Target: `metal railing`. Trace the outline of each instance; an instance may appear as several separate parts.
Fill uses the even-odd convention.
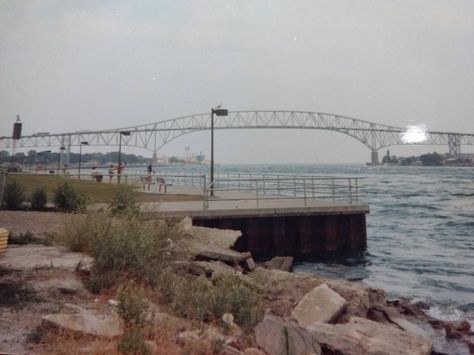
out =
[[[215,179],[213,183],[204,188],[203,193],[204,197],[203,204],[204,209],[209,208],[209,201],[224,201],[255,200],[258,209],[262,200],[293,199],[302,200],[305,207],[308,206],[308,200],[330,200],[334,202],[340,202],[354,204],[359,204],[360,200],[360,195],[359,180],[364,178],[356,177],[318,176],[306,175],[246,174],[235,173],[234,174],[220,173]],[[212,197],[212,195],[220,194],[219,192],[226,194],[230,192],[245,192],[250,194],[246,196],[232,198],[227,196]]]
[[[196,188],[192,193],[202,193],[203,199],[203,209],[208,209],[211,202],[220,201],[255,201],[256,207],[261,208],[262,201],[273,200],[300,200],[302,206],[308,206],[310,200],[323,200],[342,203],[359,204],[361,199],[360,188],[360,181],[363,177],[322,176],[310,175],[268,174],[234,173],[216,173],[214,183],[210,183],[207,175],[199,172],[179,173],[172,171],[159,171],[151,180],[151,184],[156,184],[158,178],[175,187],[192,187]],[[144,186],[144,178],[148,176],[145,172],[137,171],[126,171],[121,174],[121,182],[139,187]],[[70,174],[57,174],[29,172],[15,173],[7,173],[13,175],[44,175],[64,177],[75,179],[80,178],[86,181],[95,181],[96,176],[89,172],[79,175],[71,170]],[[102,170],[98,172],[102,177],[102,183],[109,183],[109,175]],[[117,174],[113,175],[112,183],[117,183]]]

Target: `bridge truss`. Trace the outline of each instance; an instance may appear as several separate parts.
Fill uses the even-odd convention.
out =
[[[414,142],[407,141],[404,137],[407,132],[406,128],[391,126],[329,113],[294,111],[229,111],[228,116],[214,116],[214,129],[315,129],[336,131],[350,136],[358,140],[372,151],[372,163],[378,163],[377,151],[383,148],[396,145],[416,144],[421,145],[448,145],[450,155],[455,156],[460,154],[462,145],[474,145],[474,134],[433,131],[425,131],[423,140]],[[79,146],[81,141],[87,141],[89,145],[100,146],[119,146],[120,131],[131,131],[130,136],[122,136],[122,145],[140,147],[151,151],[155,153],[168,143],[183,135],[198,131],[211,129],[211,113],[204,113],[180,117],[153,123],[107,130],[68,132],[70,133],[35,134],[23,137],[15,142],[16,148],[35,147],[65,147],[69,153],[72,146]],[[11,137],[0,137],[0,148],[8,148],[13,146],[14,142]]]

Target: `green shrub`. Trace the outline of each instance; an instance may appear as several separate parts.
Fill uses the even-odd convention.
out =
[[[123,215],[136,216],[139,212],[139,207],[137,201],[137,193],[126,186],[122,186],[116,193],[112,202],[110,203],[109,208],[113,215]]]
[[[119,289],[118,294],[118,298],[119,304],[117,310],[117,312],[124,322],[127,328],[138,327],[143,327],[146,323],[147,312],[149,308],[149,304],[142,294],[142,291],[132,287],[124,287]]]
[[[32,243],[34,241],[34,237],[32,233],[29,231],[25,232],[27,233],[13,234],[9,236],[8,243],[11,244],[24,245]]]
[[[71,185],[66,182],[62,183],[56,188],[54,196],[54,202],[57,210],[64,212],[80,212],[85,210],[86,204],[86,197],[75,190]]]
[[[173,247],[173,243],[169,239],[178,238],[172,227],[167,226],[163,221],[143,221],[137,218],[111,218],[104,214],[96,214],[94,215],[75,215],[68,219],[64,228],[58,237],[58,241],[75,251],[87,252],[95,259],[87,285],[91,291],[98,292],[104,288],[108,288],[116,284],[121,280],[132,280],[149,285],[154,286],[165,263],[175,259],[183,252]]]
[[[151,354],[151,350],[146,344],[144,335],[140,329],[131,329],[133,330],[126,331],[124,335],[121,336],[117,345],[117,350],[124,354],[137,354],[144,355]]]
[[[31,202],[31,209],[34,210],[40,211],[46,209],[47,197],[45,192],[43,188],[38,188],[33,192]]]
[[[224,275],[216,279],[213,283],[202,276],[196,279],[182,276],[180,277],[169,273],[162,276],[160,287],[161,292],[164,297],[164,301],[168,303],[172,312],[179,316],[194,319],[201,321],[208,321],[221,318],[224,313],[233,313],[235,322],[245,329],[251,329],[261,319],[262,313],[260,306],[260,296],[257,290],[252,287],[235,275]]]
[[[22,209],[25,199],[25,195],[23,186],[19,183],[16,180],[6,185],[3,198],[3,202],[5,209],[16,210]]]
[[[112,220],[102,213],[89,213],[85,215],[72,215],[65,219],[61,229],[59,233],[55,235],[55,240],[59,243],[64,245],[73,251],[78,252],[92,253],[93,245],[95,241],[106,237],[107,233],[109,233],[112,227]]]

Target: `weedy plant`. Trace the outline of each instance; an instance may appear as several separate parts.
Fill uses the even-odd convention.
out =
[[[245,329],[250,329],[259,322],[263,314],[260,306],[261,304],[260,296],[257,290],[241,279],[236,275],[229,274],[220,276],[212,282],[203,276],[197,278],[184,276],[179,276],[171,272],[167,272],[162,274],[160,282],[160,290],[165,302],[169,305],[171,311],[180,317],[184,317],[201,321],[209,321],[215,319],[220,319],[224,313],[233,313],[236,323]]]
[[[126,186],[122,186],[116,193],[113,200],[109,205],[109,209],[113,215],[126,216],[137,216],[139,212],[139,206],[137,202],[137,193]]]
[[[45,210],[47,202],[47,197],[46,193],[43,188],[38,188],[32,193],[31,204],[31,209],[33,210],[40,211]]]
[[[62,232],[58,236],[59,241],[75,251],[80,251],[88,253],[95,259],[87,284],[92,292],[98,292],[102,289],[114,286],[121,280],[132,280],[155,287],[159,275],[165,264],[178,258],[182,253],[171,240],[179,237],[172,227],[159,220],[149,221],[141,221],[138,217],[112,218],[105,214],[97,214],[91,215],[75,215],[67,220]]]
[[[19,210],[23,208],[23,204],[25,200],[25,196],[24,189],[23,185],[22,185],[16,181],[14,181],[6,185],[3,198],[3,204],[6,209],[13,210]]]
[[[63,212],[81,212],[85,210],[87,202],[86,196],[80,193],[71,185],[67,182],[64,182],[57,187],[54,193],[54,202],[57,210]]]

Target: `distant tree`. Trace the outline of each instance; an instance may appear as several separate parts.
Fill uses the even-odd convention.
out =
[[[416,160],[416,158],[415,156],[411,156],[411,157],[404,158],[400,158],[400,161],[401,165],[405,166],[413,164]]]
[[[172,164],[178,164],[183,163],[183,160],[179,159],[176,157],[173,156],[169,158],[169,163]]]
[[[439,166],[443,164],[443,157],[439,154],[436,152],[431,153],[433,154],[424,154],[420,156],[420,159],[423,165],[428,166]]]

